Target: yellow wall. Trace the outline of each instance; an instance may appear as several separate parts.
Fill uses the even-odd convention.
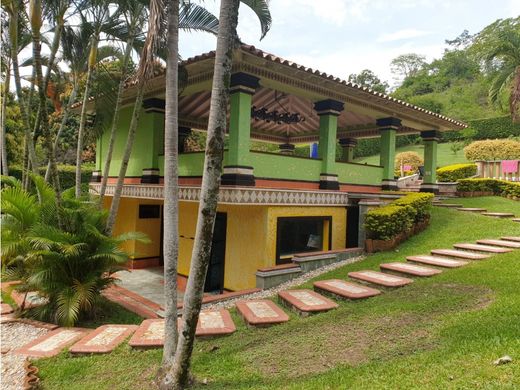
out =
[[[276,255],[277,217],[332,216],[332,229],[331,248],[328,248],[328,227],[324,233],[324,249],[337,249],[345,247],[346,231],[346,207],[313,207],[305,206],[299,207],[230,205],[219,205],[218,211],[227,213],[227,221],[224,288],[231,290],[240,290],[255,287],[256,282],[255,273],[260,268],[274,266],[276,262]],[[146,233],[152,242],[148,244],[130,242],[126,244],[125,249],[130,253],[132,258],[160,257],[160,219],[138,219],[138,204],[162,204],[162,201],[122,198],[120,209],[113,234],[118,234],[129,231],[137,231]],[[183,275],[188,275],[195,234],[198,206],[197,202],[179,202],[179,255],[178,272]],[[106,198],[105,206],[109,208],[110,198]]]

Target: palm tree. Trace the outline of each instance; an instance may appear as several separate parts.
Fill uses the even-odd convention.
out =
[[[156,20],[157,23],[151,23],[147,37],[152,37],[153,33],[158,36],[148,39],[143,49],[140,64],[138,73],[134,79],[139,80],[137,87],[137,93],[128,133],[125,147],[107,222],[107,231],[112,232],[117,215],[125,177],[132,150],[136,132],[142,107],[142,101],[148,80],[153,77],[154,72],[153,69],[156,64],[155,57],[160,50],[162,42],[159,35],[163,18],[164,7],[153,1],[151,3],[150,20]],[[182,6],[179,21],[179,27],[188,30],[198,30],[216,33],[218,22],[214,16],[202,7],[192,4]],[[108,172],[104,172],[103,176],[108,175]],[[157,26],[152,29],[152,25]]]
[[[5,76],[4,77],[2,96],[2,103],[0,117],[0,142],[1,164],[1,174],[5,176],[9,176],[9,172],[7,159],[6,136],[6,125],[5,121],[6,119],[7,103],[10,85],[11,69],[10,51],[8,41],[8,32],[9,30],[7,20],[3,18],[1,22],[2,26],[2,37],[1,57],[2,71]],[[3,12],[1,16],[5,16]]]
[[[202,303],[204,284],[210,257],[214,223],[218,204],[218,199],[223,160],[224,140],[225,139],[227,110],[229,99],[229,82],[231,75],[233,52],[239,42],[236,29],[238,22],[238,12],[240,0],[222,0],[220,7],[220,26],[217,39],[210,110],[208,123],[206,149],[199,205],[197,224],[188,280],[183,302],[182,330],[179,334],[176,352],[172,369],[163,382],[169,384],[163,388],[184,389],[188,381],[190,361],[193,349],[196,328]],[[270,26],[261,32],[265,35]],[[256,1],[250,3],[260,3]]]

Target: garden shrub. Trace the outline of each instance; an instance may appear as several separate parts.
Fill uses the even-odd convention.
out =
[[[511,182],[503,180],[487,178],[477,178],[473,179],[463,179],[458,181],[457,188],[457,192],[491,192],[495,195],[499,195],[513,198],[515,199],[520,197],[520,183],[516,182]]]
[[[408,151],[406,152],[402,152],[397,154],[395,158],[395,173],[398,177],[400,174],[401,166],[407,165],[411,166],[412,170],[407,170],[403,173],[408,174],[412,174],[418,171],[419,166],[423,166],[424,162],[423,158],[417,153],[412,151]]]
[[[464,179],[476,175],[477,171],[477,165],[472,163],[468,163],[466,164],[456,164],[450,165],[443,167],[437,169],[437,180],[440,182],[455,182],[460,179]]]
[[[389,240],[404,232],[408,231],[416,223],[429,219],[431,207],[431,201],[435,195],[429,193],[410,193],[396,200],[387,205],[370,210],[366,215],[365,226],[368,231],[370,238],[382,240]]]
[[[475,141],[464,148],[465,157],[471,161],[476,161],[480,160],[487,161],[499,160],[518,159],[520,158],[520,142],[511,139],[495,140],[491,140]]]

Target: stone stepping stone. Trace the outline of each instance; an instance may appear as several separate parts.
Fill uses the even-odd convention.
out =
[[[324,312],[338,307],[338,304],[314,291],[306,289],[302,289],[300,290],[290,290],[280,291],[278,295],[282,303],[290,308],[294,309],[299,314],[303,316],[320,312]]]
[[[505,253],[513,251],[511,249],[496,247],[498,246],[492,246],[479,244],[465,243],[461,243],[459,244],[453,244],[454,248],[459,249],[475,251],[490,253]]]
[[[379,290],[362,285],[338,279],[333,279],[331,280],[326,280],[314,282],[314,288],[320,292],[342,299],[348,299],[353,300],[366,298],[382,294]]]
[[[165,319],[145,319],[141,324],[135,332],[131,338],[128,343],[131,347],[136,348],[158,348],[164,346],[164,327]]]
[[[387,263],[381,264],[380,265],[381,270],[385,271],[389,271],[403,273],[409,275],[421,277],[427,277],[435,275],[442,273],[442,271],[438,269],[405,263],[399,262],[395,262],[391,263]]]
[[[488,211],[486,210],[488,209],[478,208],[470,208],[460,207],[456,209],[459,211],[467,212],[471,212],[480,213]]]
[[[407,285],[414,282],[411,279],[398,276],[390,275],[380,272],[368,270],[363,271],[349,272],[348,276],[355,279],[386,287],[399,287]]]
[[[456,204],[442,203],[438,203],[440,204],[435,204],[433,205],[437,207],[452,208],[460,208],[464,206],[461,204]]]
[[[432,255],[452,257],[470,260],[482,260],[490,257],[488,255],[466,251],[451,249],[435,249],[430,251]]]
[[[9,304],[5,303],[1,303],[0,306],[0,315],[5,315],[10,314],[14,312],[14,310]]]
[[[136,325],[114,325],[110,324],[101,326],[91,332],[73,345],[69,350],[72,354],[102,354],[111,352],[127,338],[137,330],[138,326]]]
[[[408,262],[409,261],[424,264],[432,265],[447,268],[456,268],[461,267],[468,264],[468,262],[460,260],[450,259],[447,258],[428,255],[419,255],[417,256],[409,256],[406,258]]]
[[[236,303],[236,307],[239,313],[248,326],[266,326],[283,323],[289,321],[288,315],[272,301],[265,299],[261,299],[257,300],[244,300]]]
[[[512,213],[496,212],[483,212],[482,215],[498,218],[512,218],[516,216]]]
[[[196,337],[209,337],[227,335],[235,332],[236,328],[234,323],[228,310],[224,309],[212,310],[201,311],[199,317],[196,330]]]
[[[481,239],[483,240],[477,240],[477,243],[480,244],[495,246],[510,248],[516,249],[520,248],[520,242],[516,242],[505,240],[485,239]]]
[[[501,240],[511,241],[516,242],[520,242],[520,236],[504,236],[506,237],[501,237]]]
[[[57,355],[65,348],[71,345],[92,331],[90,329],[76,328],[58,328],[40,337],[21,347],[15,351],[18,354],[25,355],[34,358],[51,357]]]
[[[520,222],[520,218],[512,218],[511,221],[516,222]]]

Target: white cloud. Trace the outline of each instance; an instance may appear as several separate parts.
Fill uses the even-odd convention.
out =
[[[410,28],[412,29],[405,29],[390,33],[385,33],[379,36],[376,41],[379,42],[389,42],[402,40],[415,38],[431,34],[430,31],[421,30]]]

